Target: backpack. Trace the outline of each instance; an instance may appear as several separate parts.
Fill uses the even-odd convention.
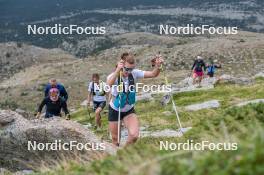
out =
[[[95,84],[93,81],[92,84],[91,93],[95,96],[96,95]],[[104,91],[99,92],[99,96],[105,96],[106,92],[103,90]],[[104,84],[103,83],[101,80],[99,83],[99,91],[100,91],[100,84]]]
[[[208,65],[208,73],[214,73],[215,71],[215,66],[214,65],[210,65],[209,67]]]
[[[128,85],[129,88],[127,92],[125,92],[125,85],[123,81],[119,76],[118,81],[118,85],[122,85],[123,92],[119,92],[117,96],[115,98],[113,102],[114,106],[117,108],[121,107],[122,108],[127,104],[131,105],[136,103],[136,92],[134,87],[135,85],[134,78],[132,74],[129,74],[128,79],[129,84]]]

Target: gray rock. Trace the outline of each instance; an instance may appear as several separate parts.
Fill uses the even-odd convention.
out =
[[[34,171],[30,170],[21,170],[23,171],[18,171],[12,174],[15,175],[26,175],[34,173]]]
[[[254,80],[251,78],[242,77],[238,78],[234,77],[233,76],[224,74],[225,75],[223,75],[219,78],[219,82],[222,83],[229,83],[243,85],[249,85],[254,83]]]
[[[148,101],[153,100],[152,94],[150,93],[144,93],[140,95],[139,95],[136,97],[137,101],[141,101],[144,100]]]
[[[189,78],[186,78],[180,81],[176,86],[178,88],[183,88],[187,86],[191,86],[192,85],[192,81],[193,81],[191,77],[187,77]]]
[[[236,106],[240,107],[243,106],[250,104],[263,103],[264,103],[264,99],[257,99],[253,100],[247,101],[237,104]]]
[[[202,102],[204,103],[190,105],[185,107],[186,110],[191,111],[196,111],[204,109],[215,108],[221,107],[220,106],[220,104],[218,100],[210,100],[212,101]]]
[[[121,136],[120,141],[120,146],[124,146],[128,138],[128,129],[123,126],[121,128],[121,134],[120,138]],[[147,126],[142,126],[139,128],[140,132],[140,133],[145,132],[145,131],[147,128]],[[111,138],[111,133],[109,138],[110,140]]]
[[[12,114],[6,114],[0,113],[0,126],[2,127],[8,124],[13,122],[15,120]]]
[[[168,137],[180,137],[184,135],[182,134],[190,130],[191,129],[193,128],[189,127],[186,127],[188,128],[182,128],[182,132],[181,130],[175,130],[167,129],[159,131],[142,131],[140,134],[141,137],[156,137],[154,138],[163,137],[161,138]]]
[[[24,113],[25,113],[27,112],[21,109],[18,108],[14,111],[22,115]]]
[[[172,112],[170,111],[165,111],[161,113],[164,114],[162,115],[168,116],[172,115]]]
[[[114,154],[116,150],[109,143],[103,142],[99,139],[89,130],[78,123],[73,121],[69,121],[59,117],[56,117],[48,119],[40,119],[30,120],[26,119],[17,113],[12,111],[2,110],[0,112],[1,131],[0,134],[0,148],[1,166],[12,171],[24,170],[27,169],[32,170],[40,168],[40,165],[53,166],[55,161],[62,159],[67,159],[76,156],[81,159],[82,158],[86,160],[91,160],[101,155],[108,154]],[[89,143],[96,145],[101,143],[105,143],[105,150],[91,150],[87,151],[85,150],[79,151],[75,149],[71,151],[55,150],[50,150],[46,151],[28,149],[28,141],[39,143],[55,143],[53,142],[69,143],[73,141],[80,143]]]
[[[189,77],[187,78],[186,78],[181,81],[177,84],[175,86],[181,90],[183,90],[189,87],[194,87],[195,89],[195,85],[193,85],[193,78]],[[217,78],[213,77],[214,78],[204,78],[201,83],[201,86],[204,88],[208,87],[212,87],[217,81]]]
[[[34,118],[35,116],[29,113],[24,110],[18,108],[14,111],[21,115],[25,118],[30,119]]]
[[[264,72],[260,72],[253,77],[255,78],[264,78]]]

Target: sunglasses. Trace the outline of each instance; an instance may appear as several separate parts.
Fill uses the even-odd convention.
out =
[[[130,72],[131,73],[132,72],[134,68],[130,68],[124,67],[123,70],[125,72]]]
[[[50,96],[55,97],[53,96],[58,96],[58,93],[57,92],[54,92],[50,93]]]

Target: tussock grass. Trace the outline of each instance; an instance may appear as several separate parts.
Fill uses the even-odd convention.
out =
[[[206,91],[180,93],[174,96],[176,103],[179,107],[180,115],[184,127],[192,126],[192,129],[179,138],[142,138],[135,144],[118,151],[117,156],[108,156],[105,158],[88,163],[69,162],[63,166],[67,167],[59,167],[54,170],[45,171],[37,174],[113,174],[119,175],[128,174],[146,175],[159,174],[165,175],[178,174],[194,174],[198,175],[211,174],[227,175],[232,174],[250,174],[259,175],[264,174],[264,152],[263,148],[264,144],[264,103],[246,105],[243,107],[235,107],[234,104],[244,101],[259,98],[264,98],[264,79],[257,78],[255,84],[251,86],[219,85],[214,89]],[[159,130],[168,128],[173,129],[177,129],[176,120],[171,105],[163,107],[159,104],[159,100],[149,102],[139,102],[136,107],[136,110],[139,115],[141,125],[148,126],[148,130]],[[182,151],[160,150],[160,141],[167,141],[171,143],[183,143],[187,140],[192,140],[195,142],[200,142],[206,140],[216,143],[223,142],[238,142],[238,149],[234,151]],[[216,109],[207,109],[194,112],[188,112],[183,109],[183,106],[206,101],[213,99],[221,100],[221,107]],[[72,117],[83,124],[93,121],[88,119],[85,109],[82,109]],[[100,133],[95,133],[100,136],[105,136],[107,132],[107,117],[103,116],[103,123],[104,130]],[[172,115],[165,116],[161,113],[165,111],[171,111]]]

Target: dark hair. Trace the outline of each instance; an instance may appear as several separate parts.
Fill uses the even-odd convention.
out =
[[[94,73],[93,75],[92,73],[92,78],[100,79],[98,78],[100,77],[98,73]]]

